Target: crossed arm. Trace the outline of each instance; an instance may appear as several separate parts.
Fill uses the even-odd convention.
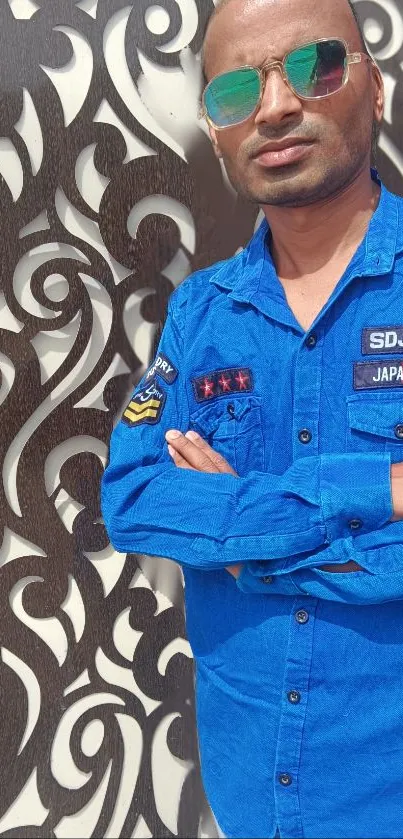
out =
[[[111,437],[109,462],[104,473],[101,490],[103,516],[111,542],[121,552],[144,552],[154,556],[165,556],[185,566],[202,571],[226,569],[235,577],[238,588],[245,593],[267,594],[266,577],[274,575],[276,592],[291,595],[296,591],[341,602],[365,604],[403,599],[403,464],[391,465],[388,453],[321,454],[296,459],[283,475],[256,471],[237,477],[228,463],[193,433],[171,435],[174,428],[188,429],[190,420],[187,393],[188,370],[183,361],[184,299],[173,295],[159,351],[166,355],[177,370],[177,378],[166,390],[166,401],[156,424],[118,422]],[[363,520],[360,533],[352,533],[351,525],[354,519]],[[164,444],[167,434],[170,454]]]
[[[238,476],[225,458],[209,446],[207,442],[194,431],[189,431],[185,434],[171,428],[166,434],[169,453],[175,465],[179,468],[214,474],[223,473]],[[391,521],[397,521],[403,519],[403,463],[392,464],[391,473],[392,497],[394,514]],[[352,560],[342,564],[325,564],[318,567],[322,570],[335,573],[343,573],[363,570],[362,566]],[[237,579],[243,567],[239,564],[225,569]]]

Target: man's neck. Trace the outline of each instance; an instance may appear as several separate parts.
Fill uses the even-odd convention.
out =
[[[270,226],[272,238],[271,251],[279,276],[290,281],[321,274],[329,265],[343,263],[347,258],[347,264],[365,236],[369,223],[378,203],[380,191],[379,187],[372,179],[368,168],[351,183],[337,194],[321,202],[303,207],[290,208],[267,205],[262,208]]]

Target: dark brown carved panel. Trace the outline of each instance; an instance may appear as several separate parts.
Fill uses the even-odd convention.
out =
[[[1,524],[1,691],[0,836],[80,836],[214,836],[214,828],[200,782],[194,715],[192,661],[186,644],[180,572],[173,563],[113,553],[101,519],[99,484],[113,422],[146,363],[171,290],[191,271],[232,254],[251,237],[257,211],[234,196],[212,151],[206,131],[197,118],[199,52],[213,0],[161,0],[158,15],[151,0],[2,0],[0,7],[0,197],[2,219],[0,309]],[[391,79],[378,163],[386,184],[403,193],[403,48],[403,19],[396,3],[357,0],[382,71]],[[166,29],[154,22],[166,13]]]

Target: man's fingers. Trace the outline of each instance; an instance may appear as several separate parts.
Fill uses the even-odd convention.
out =
[[[166,433],[166,439],[169,444],[182,459],[190,466],[199,471],[209,473],[217,473],[218,469],[205,452],[195,445],[192,441],[179,431],[171,430]]]
[[[196,471],[179,453],[175,451],[171,445],[168,445],[168,451],[174,462],[177,467],[182,468],[188,469],[194,471]]]
[[[186,468],[192,467],[195,470],[208,473],[220,473],[231,474],[237,477],[237,474],[224,457],[217,452],[199,435],[193,431],[188,431],[185,435],[178,431],[172,429],[166,433],[166,439],[170,447],[182,460],[178,461],[178,457],[174,458],[176,465]]]
[[[186,438],[191,440],[198,449],[207,457],[208,457],[217,468],[219,472],[236,475],[238,475],[223,456],[217,452],[198,434],[192,430],[186,433]]]

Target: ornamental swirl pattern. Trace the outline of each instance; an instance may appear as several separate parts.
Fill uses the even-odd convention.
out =
[[[185,634],[181,572],[172,562],[117,554],[108,542],[99,507],[99,485],[112,426],[134,384],[146,368],[171,290],[195,269],[228,256],[249,239],[255,223],[255,211],[234,195],[214,154],[204,125],[197,118],[200,83],[199,55],[205,26],[214,4],[208,0],[135,0],[4,0],[0,5],[0,198],[2,213],[0,296],[1,545],[0,549],[1,685],[2,738],[0,836],[76,837],[215,836],[215,827],[201,786],[195,730],[192,658]],[[370,47],[385,76],[388,102],[377,164],[388,186],[403,193],[403,16],[395,0],[356,0]]]

